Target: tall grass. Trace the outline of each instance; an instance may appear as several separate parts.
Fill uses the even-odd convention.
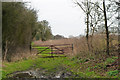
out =
[[[43,41],[45,42],[39,41],[35,41],[34,44],[37,45],[44,45],[59,44],[73,44],[74,46],[74,54],[71,53],[70,55],[78,55],[78,54],[82,56],[85,56],[89,54],[90,55],[94,55],[95,53],[95,55],[103,53],[105,53],[106,49],[106,36],[103,34],[95,34],[93,37],[89,36],[89,41],[90,49],[89,51],[88,46],[86,41],[86,37],[85,36],[77,38],[71,38],[65,39],[55,40]],[[118,41],[117,36],[113,35],[110,35],[110,51],[114,49],[118,49],[117,48]]]
[[[78,38],[77,36],[77,38],[73,37],[75,38],[61,39],[57,40],[53,40],[43,41],[45,42],[38,40],[40,41],[36,41],[32,42],[32,46],[48,45],[63,44],[72,44],[74,45],[73,54],[69,48],[69,50],[66,54],[65,52],[66,55],[73,56],[78,55],[82,57],[85,56],[90,56],[102,54],[104,55],[102,56],[106,55],[106,51],[105,53],[106,47],[106,36],[103,34],[95,34],[93,37],[89,36],[89,41],[90,49],[89,51],[88,46],[86,41],[86,37],[84,36]],[[13,55],[12,60],[13,61],[19,60],[20,59],[24,59],[29,57],[36,56],[37,52],[37,49],[32,49],[31,54],[30,51],[26,51],[26,53],[20,54],[18,53],[17,55]],[[118,43],[118,39],[117,36],[113,35],[110,35],[110,51],[116,50],[118,47],[117,48]],[[115,55],[117,54],[113,52],[112,52],[109,53]]]

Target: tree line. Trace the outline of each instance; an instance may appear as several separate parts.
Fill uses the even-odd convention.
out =
[[[117,27],[118,28],[116,24],[117,13],[119,9],[119,7],[118,7],[120,4],[118,0],[103,0],[99,1],[85,0],[82,1],[78,0],[73,0],[75,4],[79,6],[85,14],[86,15],[85,19],[86,29],[86,38],[89,51],[93,50],[92,49],[92,39],[91,41],[91,45],[90,43],[90,39],[89,41],[90,35],[92,38],[95,32],[105,32],[106,36],[106,51],[107,55],[110,55],[109,50],[109,36],[111,32],[116,32],[114,33],[118,32],[117,29],[118,31]],[[113,30],[110,28],[114,28],[115,31],[111,31]]]
[[[36,10],[32,8],[28,8],[26,3],[22,2],[3,2],[2,5],[2,42],[2,46],[3,60],[7,60],[10,61],[12,56],[18,54],[20,54],[26,51],[30,51],[31,49],[31,44],[33,40],[40,40],[45,41],[51,39],[55,39],[55,37],[57,37],[52,35],[51,26],[50,26],[48,21],[44,20],[42,21],[38,21],[37,18],[37,12]],[[119,9],[117,6],[120,5],[118,1],[117,0],[103,0],[99,1],[85,0],[82,1],[78,0],[73,0],[75,4],[79,6],[82,9],[86,16],[85,18],[86,30],[86,37],[88,48],[91,52],[92,48],[92,40],[95,32],[99,32],[102,28],[102,32],[104,31],[106,35],[106,52],[108,56],[109,54],[109,36],[111,31],[110,30],[111,27],[114,28],[117,26],[115,22],[116,22],[116,17],[115,17]],[[117,32],[117,31],[118,30],[114,31]],[[91,37],[91,40],[89,38]],[[91,45],[90,42],[90,40],[91,41]],[[107,3],[105,2],[107,1]]]
[[[30,51],[31,49],[31,44],[33,40],[40,40],[44,41],[50,39],[52,36],[51,27],[49,26],[49,22],[45,20],[41,21],[38,21],[37,18],[37,11],[32,8],[28,8],[26,3],[22,2],[3,2],[2,5],[2,27],[3,25],[2,30],[2,46],[3,60],[11,61],[11,57],[14,55],[24,53],[26,51]]]

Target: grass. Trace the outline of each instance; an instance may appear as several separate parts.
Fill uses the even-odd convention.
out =
[[[107,72],[107,75],[111,76],[115,76],[118,75],[119,71],[117,70],[113,70],[115,71],[111,71]]]
[[[79,76],[77,77],[90,78],[104,78],[109,77],[111,78],[115,77],[116,79],[118,72],[119,71],[111,69],[106,72],[105,71],[103,76],[102,74],[101,76],[101,72],[103,74],[103,70],[106,69],[106,65],[109,64],[113,63],[117,58],[118,60],[118,57],[114,56],[107,58],[106,59],[106,60],[99,63],[95,63],[91,60],[95,60],[94,59],[93,55],[92,57],[87,57],[89,56],[81,58],[77,56],[71,57],[72,58],[68,57],[60,57],[65,55],[59,55],[59,57],[49,58],[45,58],[43,57],[51,56],[51,54],[45,54],[50,52],[50,49],[48,49],[37,56],[33,58],[26,59],[19,61],[13,62],[7,63],[9,62],[4,62],[5,67],[3,67],[2,74],[2,78],[6,78],[8,74],[18,71],[24,71],[26,70],[39,68],[47,70],[49,73],[52,72],[56,72],[60,67],[64,67],[67,71],[71,71],[73,74]],[[39,51],[41,51],[45,49],[46,48],[48,47],[32,47],[35,48]],[[53,56],[58,56],[57,54],[53,54]]]
[[[38,46],[36,47],[31,47],[37,49],[39,54],[39,52],[42,52],[42,54],[50,53],[51,51],[52,50],[47,47],[42,47]],[[44,49],[45,51],[43,51]],[[47,49],[47,48],[48,48],[49,49]],[[45,50],[45,49],[46,49],[46,50]]]
[[[8,63],[4,63],[5,67],[3,67],[3,71],[1,72],[3,72],[2,76],[4,79],[7,75],[8,74],[18,71],[22,71],[31,69],[32,68],[36,69],[37,68],[42,68],[49,71],[50,72],[57,70],[62,66],[70,66],[72,67],[67,67],[67,69],[71,69],[71,72],[75,66],[79,66],[76,64],[75,63],[75,62],[70,60],[69,58],[65,57],[50,58],[41,58],[37,57],[35,58],[26,60],[15,62]],[[75,73],[74,70],[73,72]]]
[[[38,55],[43,57],[46,57],[46,56],[66,56],[64,54],[51,54],[51,49],[47,47],[40,47],[40,46],[37,46],[37,47],[31,47],[37,49],[39,54]],[[48,48],[48,49],[47,48]],[[46,49],[46,50],[45,50]],[[45,51],[44,50],[45,50]],[[54,52],[54,51],[53,51]],[[41,52],[41,53],[40,53]]]
[[[108,64],[109,63],[113,63],[115,60],[115,58],[107,58],[105,63]]]
[[[9,62],[11,63],[6,62],[2,63],[6,66],[3,67],[2,73],[3,71],[2,77],[5,78],[8,76],[6,75],[17,71],[24,71],[26,70],[39,68],[47,70],[49,72],[56,72],[60,67],[64,67],[67,71],[71,71],[74,75],[78,75],[78,77],[89,78],[114,78],[119,77],[117,76],[118,72],[118,71],[113,68],[107,68],[106,65],[111,64],[116,61],[117,58],[118,60],[118,57],[114,56],[107,58],[99,60],[99,58],[97,59],[96,60],[94,56],[87,55],[89,54],[87,53],[88,52],[84,53],[83,53],[78,56],[79,55],[75,56],[75,55],[70,58],[71,57],[62,57],[46,58],[42,58],[44,57],[51,56],[51,54],[47,54],[45,53],[50,53],[51,49],[47,49],[47,50],[43,52],[37,56],[33,58],[31,58],[24,60],[13,62]],[[49,47],[41,47],[37,46],[39,47],[34,47],[32,48],[36,48],[39,52]],[[81,48],[78,47],[75,49],[78,53],[78,51],[84,49],[82,48],[87,49],[81,46]],[[58,56],[57,54],[53,54],[53,56]],[[76,42],[75,46],[77,46],[78,43]],[[65,55],[61,55],[59,56],[63,56]],[[34,45],[34,43],[31,44]]]
[[[34,58],[20,61],[13,62],[7,63],[9,62],[4,62],[5,67],[3,67],[3,71],[1,72],[3,72],[2,76],[4,79],[7,75],[8,74],[18,71],[22,71],[31,69],[32,68],[36,69],[37,68],[41,68],[45,69],[49,71],[54,71],[56,67],[57,69],[61,63],[62,65],[61,61],[62,62],[67,58],[64,57],[60,58],[62,57],[52,58],[40,58],[40,56],[49,56],[49,54],[39,54],[39,56]]]
[[[29,68],[33,65],[34,61],[35,60],[29,59],[27,60],[26,60],[15,62],[7,63],[9,62],[5,63],[4,62],[5,67],[3,67],[2,76],[4,78],[7,76],[5,75],[18,71],[23,71],[29,69],[31,69]]]
[[[118,72],[117,70],[113,70],[112,72],[112,70],[105,73],[103,73],[107,76],[102,76],[100,73],[103,71],[99,72],[102,68],[103,69],[104,64],[105,66],[105,62],[112,63],[110,62],[109,62],[109,58],[105,60],[107,61],[104,62],[95,64],[94,66],[92,61],[88,61],[88,60],[84,58],[85,59],[79,59],[75,57],[71,58],[67,57],[62,57],[46,58],[41,58],[41,56],[50,56],[47,54],[41,54],[38,56],[30,59],[19,61],[13,62],[7,63],[9,62],[4,62],[5,67],[3,67],[3,71],[1,72],[3,72],[2,77],[5,78],[8,76],[6,75],[17,71],[24,71],[26,70],[40,68],[46,70],[50,73],[52,72],[56,72],[60,67],[64,67],[67,71],[71,71],[74,75],[78,75],[78,77],[89,78],[106,78],[106,77],[110,78],[117,77]],[[114,59],[116,59],[115,57]]]
[[[8,74],[18,71],[24,71],[26,70],[39,68],[47,70],[49,73],[52,72],[56,72],[60,67],[64,67],[67,71],[71,71],[74,75],[78,75],[78,77],[89,78],[117,78],[118,70],[115,69],[115,66],[111,67],[107,67],[107,65],[111,64],[117,60],[119,58],[115,56],[112,56],[108,58],[103,58],[106,56],[98,56],[100,54],[104,54],[99,52],[99,51],[103,51],[104,50],[106,45],[105,44],[105,36],[95,35],[91,44],[93,44],[93,48],[90,48],[95,51],[92,53],[89,51],[88,50],[86,43],[86,39],[87,38],[83,37],[79,39],[75,38],[76,39],[69,39],[57,40],[47,41],[50,43],[48,44],[41,42],[35,42],[37,43],[32,42],[31,45],[34,46],[35,44],[40,45],[48,45],[52,43],[57,44],[69,44],[73,43],[74,45],[74,53],[71,58],[67,57],[60,57],[48,58],[44,58],[42,57],[51,56],[51,54],[47,54],[45,53],[50,53],[51,49],[47,49],[47,50],[42,52],[42,53],[35,57],[18,61],[14,62],[9,62],[11,63],[5,62],[3,62],[4,68],[3,66],[2,73],[3,71],[2,76],[4,78],[6,78]],[[44,47],[36,46],[38,47],[33,47],[31,48],[35,48],[40,52],[46,48],[48,48],[49,47]],[[114,44],[110,46],[113,47],[115,47],[116,44],[118,44],[118,39],[116,39],[110,44]],[[53,54],[53,56],[58,56],[57,54]],[[59,56],[63,56],[65,55],[61,55]],[[95,56],[97,56],[97,59],[96,58]],[[95,55],[94,55],[95,53],[97,54]],[[99,57],[101,58],[98,58]]]

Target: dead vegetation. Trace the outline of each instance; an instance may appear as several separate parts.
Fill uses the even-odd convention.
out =
[[[105,53],[106,49],[106,46],[105,35],[101,34],[97,34],[93,36],[94,37],[89,36],[89,40],[90,50],[88,48],[86,40],[86,37],[82,36],[84,37],[76,38],[71,38],[65,39],[53,40],[43,41],[45,42],[40,41],[36,41],[35,40],[34,45],[39,45],[37,46],[44,45],[48,45],[63,44],[73,44],[74,46],[74,55],[80,54],[78,55],[84,56],[90,54],[88,55],[92,55],[96,54],[94,55],[101,54]],[[112,55],[116,49],[117,51],[118,40],[116,35],[110,35],[110,49]],[[71,53],[70,55],[72,55]]]
[[[42,41],[38,40],[40,41],[34,41],[34,46],[47,45],[51,45],[66,44],[73,44],[74,50],[73,48],[73,52],[72,54],[71,50],[67,49],[70,51],[66,51],[70,53],[66,55],[73,56],[75,56],[76,55],[80,57],[94,56],[97,55],[96,58],[100,57],[105,58],[106,58],[106,48],[105,35],[95,34],[97,35],[95,35],[92,37],[89,36],[89,40],[90,50],[88,48],[86,40],[86,37],[74,38],[63,39],[55,40]],[[26,59],[33,56],[36,56],[37,51],[33,49],[32,49],[31,53],[29,50],[25,51],[24,50],[22,54],[20,53],[21,54],[17,53],[16,55],[12,55],[12,57],[11,61],[15,61],[23,59]],[[118,39],[116,35],[110,35],[110,54],[112,55],[116,55],[117,57],[118,53],[117,55],[118,43]]]

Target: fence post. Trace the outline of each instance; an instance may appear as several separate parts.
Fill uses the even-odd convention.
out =
[[[73,43],[72,45],[72,55],[73,53]]]
[[[51,57],[53,57],[53,45],[51,45]]]

